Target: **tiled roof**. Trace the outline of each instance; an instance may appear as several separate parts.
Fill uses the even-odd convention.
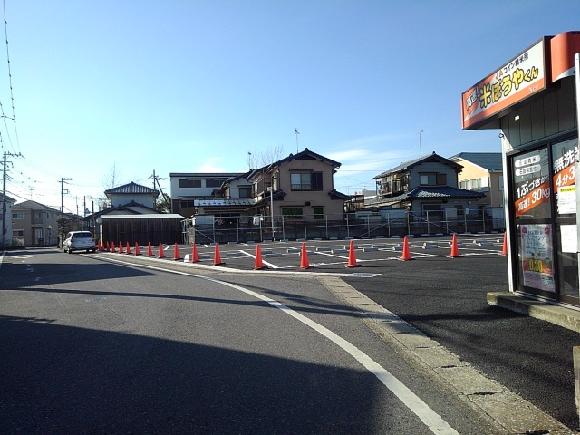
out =
[[[454,160],[457,159],[461,159],[466,160],[479,166],[482,168],[492,171],[502,171],[503,168],[502,163],[502,156],[501,152],[461,152],[450,158]]]
[[[27,200],[17,204],[13,207],[16,209],[24,209],[43,210],[56,212],[60,213],[60,210],[58,210],[32,200]]]
[[[454,198],[469,199],[476,199],[481,198],[486,195],[480,192],[464,189],[455,188],[447,186],[428,187],[424,186],[420,186],[415,188],[408,192],[396,197],[387,198],[381,199],[381,201],[396,202],[409,199],[450,199]]]
[[[159,195],[159,190],[149,188],[138,184],[133,182],[129,183],[124,185],[109,189],[105,190],[105,195],[114,194],[150,194]]]
[[[437,154],[433,151],[431,154],[420,157],[416,159],[410,160],[403,162],[399,165],[380,174],[374,177],[374,179],[382,178],[390,174],[398,172],[409,169],[414,166],[421,163],[431,161],[436,161],[461,169],[461,165],[460,165],[454,161],[445,158]]]
[[[279,160],[267,165],[262,168],[254,169],[250,171],[246,178],[250,179],[259,174],[265,171],[268,171],[274,168],[279,166],[283,163],[288,161],[297,160],[321,160],[326,162],[330,164],[335,168],[339,168],[342,164],[341,163],[325,157],[306,148],[300,152],[295,154],[291,154],[287,157]]]

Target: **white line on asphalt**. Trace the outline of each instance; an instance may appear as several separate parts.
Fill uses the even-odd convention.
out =
[[[185,276],[190,276],[190,274],[188,273],[178,271],[164,268],[153,266],[152,266],[149,265],[144,267],[148,267],[147,268],[156,270]]]
[[[1,269],[3,262],[5,254],[5,251],[1,251],[3,252],[0,255],[0,269]]]
[[[373,374],[403,403],[435,434],[459,434],[446,421],[405,385],[368,355],[349,342],[320,324],[297,312],[287,306],[268,297],[238,285],[200,275],[191,275],[224,286],[230,287],[261,300],[291,316],[337,345],[352,357],[366,369]]]
[[[263,259],[262,260],[263,264],[274,269],[278,269],[279,267]],[[255,255],[253,255],[249,253],[244,250],[239,250],[239,251],[247,256],[255,259],[256,258]]]

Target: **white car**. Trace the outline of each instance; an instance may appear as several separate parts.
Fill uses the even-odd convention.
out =
[[[71,255],[75,251],[79,251],[83,250],[88,253],[89,251],[94,253],[96,250],[96,246],[95,241],[91,232],[89,231],[72,231],[67,234],[66,238],[63,243],[63,252],[67,252]]]

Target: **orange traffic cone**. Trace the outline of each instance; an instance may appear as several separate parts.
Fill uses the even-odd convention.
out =
[[[120,241],[119,244],[119,251],[117,252],[122,253],[124,252],[124,248],[122,243]]]
[[[179,260],[180,258],[179,249],[177,243],[175,243],[174,246],[174,251],[173,260]]]
[[[127,255],[131,255],[131,246],[129,242],[127,242],[126,247],[126,253]]]
[[[255,257],[255,265],[254,269],[256,270],[260,270],[265,268],[262,257],[261,247],[258,243],[256,246]]]
[[[105,244],[104,249],[106,251],[110,251],[110,246],[108,240]]]
[[[508,245],[507,236],[507,232],[504,233],[504,238],[503,242],[502,251],[500,255],[505,256],[509,255],[508,254]]]
[[[140,246],[138,242],[136,242],[135,245],[134,255],[137,256],[141,255],[140,254]]]
[[[449,256],[450,258],[454,258],[459,257],[459,250],[457,238],[457,235],[454,233],[452,236],[451,246],[450,250],[450,254]]]
[[[349,246],[349,252],[347,264],[344,266],[350,268],[354,267],[358,267],[360,266],[357,262],[355,254],[354,240],[351,240]]]
[[[302,269],[306,269],[310,268],[310,266],[308,258],[306,246],[305,242],[303,242],[301,247],[300,256],[300,268]]]
[[[111,242],[110,247],[110,251],[111,253],[115,253],[116,252],[115,250],[115,246],[114,242]]]
[[[190,262],[192,263],[196,263],[200,261],[199,255],[198,254],[198,250],[196,245],[194,241],[194,243],[192,247],[192,253],[190,258]]]
[[[408,236],[404,236],[403,240],[402,253],[400,259],[400,260],[404,261],[408,261],[413,259],[411,255],[410,250]]]
[[[153,257],[153,252],[152,247],[150,242],[148,242],[147,255],[149,257]]]
[[[159,253],[158,258],[163,258],[165,257],[164,252],[163,245],[164,244],[160,243],[159,248]]]
[[[216,266],[222,265],[225,264],[222,260],[221,257],[218,243],[215,244],[214,258],[213,265]]]

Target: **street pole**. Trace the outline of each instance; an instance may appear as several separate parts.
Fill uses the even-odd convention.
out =
[[[2,204],[3,202],[2,211],[2,233],[1,244],[2,248],[5,248],[6,240],[6,202],[7,204],[6,195],[6,191],[7,169],[7,164],[12,162],[7,160],[7,157],[14,157],[16,158],[24,156],[20,153],[16,153],[16,154],[5,151],[3,154],[3,158],[2,162],[3,168],[3,177]]]
[[[274,213],[273,193],[273,181],[272,179],[272,184],[270,188],[270,203],[271,213],[271,217],[272,223],[271,221],[272,237],[272,241],[276,240],[275,239],[275,232]]]

